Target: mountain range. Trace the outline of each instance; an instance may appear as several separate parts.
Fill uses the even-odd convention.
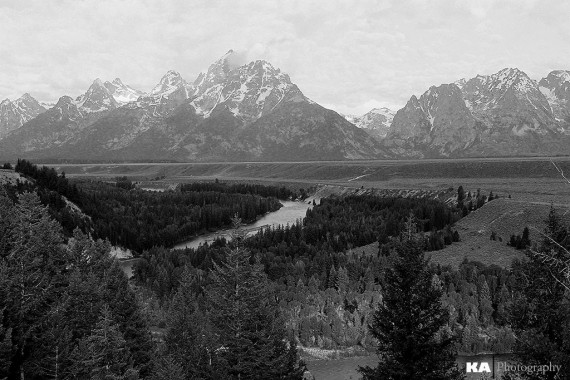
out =
[[[149,93],[142,93],[123,84],[119,78],[110,83],[96,79],[85,93],[74,99],[65,95],[52,107],[7,133],[0,141],[1,156],[49,159],[55,158],[105,160],[186,160],[190,161],[277,160],[335,160],[386,157],[378,142],[335,112],[319,105],[305,96],[286,74],[275,68],[268,62],[260,60],[236,67],[231,66],[229,59],[234,52],[230,50],[192,82],[187,82],[176,71],[168,71]]]
[[[570,75],[568,71],[554,71],[539,82],[531,79],[524,72],[517,69],[507,68],[491,75],[459,80],[454,83],[431,87],[418,98],[413,95],[405,106],[396,113],[382,146],[396,156],[405,157],[477,157],[543,155],[568,155],[570,151],[569,141],[570,121],[569,117],[570,103]]]
[[[504,69],[494,74],[467,79],[431,87],[419,97],[412,96],[405,106],[396,112],[386,108],[374,109],[362,116],[342,115],[321,106],[305,96],[287,75],[266,61],[258,60],[239,66],[231,64],[234,52],[230,50],[189,83],[177,71],[169,70],[150,91],[146,93],[125,85],[118,77],[111,82],[96,79],[83,95],[75,97],[63,96],[49,109],[27,94],[14,101],[6,100],[0,103],[0,159],[17,158],[132,161],[140,160],[213,161],[275,161],[450,157],[506,156],[570,154],[570,71],[553,71],[537,82],[518,69]]]

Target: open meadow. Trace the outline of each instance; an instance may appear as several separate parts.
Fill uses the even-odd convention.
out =
[[[468,191],[474,191],[479,188],[486,192],[492,191],[503,196],[511,195],[512,199],[521,201],[570,204],[570,188],[556,168],[553,163],[565,172],[570,172],[570,157],[543,158],[452,159],[395,161],[391,160],[363,161],[268,162],[218,163],[136,163],[114,164],[49,164],[59,171],[64,171],[68,177],[113,179],[118,176],[126,176],[133,180],[140,181],[145,185],[164,186],[169,184],[211,180],[262,182],[303,186],[322,184],[356,187],[399,189],[444,189],[461,185]]]

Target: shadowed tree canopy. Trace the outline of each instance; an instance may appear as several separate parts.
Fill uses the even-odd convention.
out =
[[[211,275],[213,281],[206,294],[211,322],[218,337],[220,346],[218,353],[230,379],[301,379],[305,368],[299,361],[294,342],[288,343],[284,323],[279,313],[271,285],[259,261],[251,262],[251,254],[240,246],[243,236],[234,236],[237,247],[228,251],[225,260],[214,268]],[[239,220],[234,219],[234,227],[239,226]]]
[[[416,237],[411,216],[406,223],[401,242],[396,249],[397,256],[392,268],[388,268],[382,301],[372,318],[371,333],[377,341],[378,366],[374,368],[366,366],[359,369],[365,380],[430,380],[459,379],[463,378],[455,363],[456,354],[454,337],[444,329],[449,319],[448,311],[442,306],[441,299],[443,292],[440,286],[432,281],[433,274],[428,268],[422,247],[423,243]]]

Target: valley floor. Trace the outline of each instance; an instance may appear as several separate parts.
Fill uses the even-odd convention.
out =
[[[570,205],[570,186],[555,167],[554,163],[565,172],[570,172],[570,157],[520,158],[469,159],[389,161],[360,161],[270,162],[214,163],[135,163],[113,164],[54,164],[49,166],[65,172],[68,177],[112,179],[118,176],[126,176],[133,180],[141,181],[142,186],[159,186],[166,187],[172,184],[219,179],[227,181],[254,182],[291,185],[301,187],[308,187],[318,185],[332,185],[359,188],[402,189],[444,189],[461,185],[468,191],[475,191],[479,188],[487,192],[491,191],[505,197],[510,195],[514,200],[528,202],[540,202]]]

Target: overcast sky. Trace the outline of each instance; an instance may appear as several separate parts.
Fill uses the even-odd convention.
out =
[[[26,92],[43,101],[53,101],[66,94],[74,97],[84,92],[96,77],[109,81],[119,76],[125,83],[148,92],[169,69],[178,70],[187,81],[193,81],[197,75],[231,48],[238,51],[244,62],[264,58],[288,74],[306,96],[323,105],[341,112],[361,114],[376,106],[402,107],[412,94],[421,95],[429,86],[452,82],[460,78],[493,73],[505,67],[517,67],[538,80],[553,69],[570,69],[570,2],[562,0],[539,1],[531,0],[409,0],[278,1],[266,0],[155,0],[0,0],[0,99],[14,99]]]

